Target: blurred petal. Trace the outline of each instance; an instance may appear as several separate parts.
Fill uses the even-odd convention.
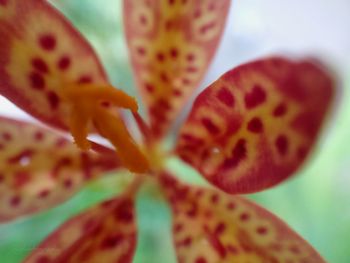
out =
[[[243,198],[229,195],[213,189],[194,187],[186,185],[181,185],[172,178],[164,178],[165,188],[173,210],[173,233],[175,246],[179,262],[184,263],[205,263],[218,262],[222,263],[241,262],[267,262],[271,263],[284,262],[325,262],[313,248],[278,218],[264,209]]]
[[[38,126],[1,117],[0,118],[0,222],[8,221],[24,215],[31,214],[56,205],[64,201],[70,197],[81,188],[83,184],[90,180],[95,178],[104,171],[111,170],[118,167],[118,163],[114,154],[108,154],[102,155],[90,152],[82,152],[74,145],[67,140],[51,131]]]
[[[69,220],[61,226],[47,238],[44,242],[40,244],[24,262],[27,263],[52,262],[78,263],[82,262],[87,263],[106,262],[127,263],[132,262],[132,259],[136,244],[136,227],[134,219],[134,205],[133,200],[128,197],[124,196],[103,203],[84,212]]]
[[[92,48],[81,35],[63,16],[46,1],[42,0],[13,0],[9,1],[2,1],[0,5],[0,94],[6,97],[27,112],[47,123],[62,128],[66,128],[69,107],[62,99],[60,92],[61,88],[77,83],[87,83],[91,82],[101,84],[106,83],[106,76]]]
[[[200,171],[210,182],[229,193],[242,193],[258,191],[276,184],[290,176],[301,165],[314,143],[323,120],[331,102],[334,89],[334,84],[329,73],[316,64],[309,61],[294,62],[281,58],[275,57],[249,63],[227,72],[198,96],[189,117],[181,131],[177,147],[177,153],[186,161],[190,163]]]
[[[163,136],[183,105],[201,81],[214,54],[224,27],[226,17],[230,4],[230,0],[205,0],[201,1],[191,0],[187,1],[173,0],[150,1],[124,0],[124,14],[125,30],[134,71],[140,92],[144,99],[150,117],[151,127],[155,136]]]

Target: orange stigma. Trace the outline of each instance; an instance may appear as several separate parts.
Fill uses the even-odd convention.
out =
[[[110,108],[103,104],[124,108],[137,113],[138,107],[136,100],[124,92],[115,88],[110,85],[82,84],[69,85],[62,89],[62,96],[64,100],[68,102],[70,106],[69,127],[73,137],[77,146],[83,150],[90,150],[91,144],[87,138],[91,123],[101,136],[109,140],[114,145],[117,154],[126,168],[133,172],[140,173],[146,173],[149,169],[149,161],[131,136],[120,116]]]

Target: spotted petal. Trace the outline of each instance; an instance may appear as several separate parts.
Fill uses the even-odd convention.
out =
[[[115,154],[107,155],[103,155],[92,153],[84,153],[78,150],[77,147],[63,137],[51,131],[38,126],[1,117],[0,118],[0,222],[8,221],[24,215],[31,214],[53,206],[62,202],[70,197],[81,188],[83,184],[90,180],[95,178],[104,171],[114,169],[119,166],[115,158]]]
[[[123,196],[118,198],[105,202],[82,213],[66,222],[53,233],[41,244],[32,253],[24,262],[27,263],[52,262],[78,263],[82,262],[86,263],[105,262],[127,263],[132,262],[132,259],[136,244],[136,227],[134,219],[134,207],[133,200],[129,197]]]
[[[248,63],[226,73],[199,95],[187,120],[181,130],[177,146],[177,153],[186,161],[190,163],[200,171],[210,182],[229,193],[242,193],[258,191],[276,184],[290,176],[302,164],[314,143],[323,120],[331,102],[334,89],[331,75],[318,64],[306,60],[297,62],[282,58],[276,57]]]
[[[85,83],[92,82],[103,85],[106,81],[106,76],[94,52],[90,46],[77,30],[55,9],[45,0],[11,0],[7,1],[0,1],[0,94],[5,96],[18,106],[46,123],[62,128],[67,127],[68,105],[62,99],[61,88],[77,83]]]
[[[201,188],[180,184],[171,178],[165,178],[164,182],[165,188],[173,210],[173,237],[179,263],[205,263],[218,262],[222,263],[241,262],[313,262],[318,263],[325,262],[315,250],[278,218],[264,209],[253,203],[240,197],[230,195],[213,189]]]
[[[126,35],[133,67],[138,86],[146,104],[150,119],[151,127],[155,136],[163,136],[185,102],[199,84],[214,54],[224,27],[226,17],[230,4],[230,0],[205,0],[201,1],[193,0],[184,1],[176,0],[162,0],[156,1],[140,0],[124,0],[124,18]]]

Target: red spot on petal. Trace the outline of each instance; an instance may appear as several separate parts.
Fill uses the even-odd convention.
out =
[[[175,89],[176,90],[172,90],[174,91],[172,92],[174,96],[179,97],[183,96],[182,95],[182,91]]]
[[[63,148],[64,146],[68,144],[68,141],[64,138],[58,138],[55,144],[55,146],[59,148]]]
[[[192,238],[190,237],[188,237],[186,238],[182,241],[182,244],[185,246],[190,246],[192,242]]]
[[[145,17],[147,16],[141,15],[139,17],[139,21],[142,25],[146,25],[148,22],[147,18]]]
[[[19,171],[15,173],[14,181],[14,185],[16,188],[20,188],[29,182],[31,178],[29,172],[25,171]]]
[[[232,94],[226,87],[222,87],[217,94],[217,98],[224,104],[229,107],[233,107],[234,105],[234,98]]]
[[[73,183],[71,179],[65,179],[63,183],[64,187],[68,189],[72,187],[73,185]]]
[[[149,112],[155,120],[154,121],[154,127],[152,127],[156,130],[162,128],[158,126],[160,126],[160,123],[165,122],[167,120],[166,111],[162,110],[164,111],[158,110],[160,109],[156,106],[158,105],[153,105],[155,106],[150,107]]]
[[[81,84],[91,83],[92,81],[92,77],[88,75],[84,75],[82,76],[78,79],[78,83]]]
[[[186,78],[182,78],[182,80],[181,80],[183,85],[190,85],[192,83],[190,79]]]
[[[49,71],[49,69],[46,63],[43,59],[39,58],[33,58],[31,62],[32,66],[37,70],[43,73],[48,73]]]
[[[208,7],[208,11],[214,11],[216,8],[216,6],[214,2],[213,2],[209,4]]]
[[[264,102],[265,102],[266,98],[266,94],[262,87],[259,85],[255,85],[252,90],[252,91],[246,94],[244,98],[246,107],[249,109],[251,109],[258,106]]]
[[[183,225],[179,223],[175,225],[174,228],[173,227],[175,233],[178,233],[183,230]]]
[[[166,20],[165,23],[165,28],[168,32],[169,31],[173,28],[174,24],[173,21],[169,20]]]
[[[213,204],[217,204],[219,200],[219,198],[218,194],[213,194],[211,197],[211,201]]]
[[[41,198],[45,198],[50,194],[50,190],[46,189],[43,189],[45,190],[41,190],[38,194],[38,197]]]
[[[187,214],[186,212],[187,216],[191,217],[195,217],[197,215],[198,209],[197,205],[194,203],[193,204],[192,202],[191,207],[187,212]]]
[[[236,204],[232,202],[229,202],[227,205],[227,209],[230,210],[234,210],[236,208]]]
[[[242,213],[239,218],[241,221],[248,221],[250,219],[250,215],[246,213]]]
[[[103,249],[112,249],[119,245],[123,240],[123,236],[120,234],[115,235],[109,236],[102,240],[101,245],[100,243],[100,248]]]
[[[186,58],[188,62],[193,62],[195,59],[195,55],[191,53],[187,55]]]
[[[202,257],[198,257],[195,262],[196,263],[207,263],[207,260],[206,259]]]
[[[277,117],[281,117],[281,116],[285,115],[285,114],[287,111],[287,107],[285,103],[279,103],[281,104],[277,105],[273,112],[273,116]]]
[[[43,76],[39,73],[35,72],[31,72],[29,75],[29,78],[30,84],[33,89],[42,90],[45,88],[45,80]]]
[[[197,68],[193,66],[190,66],[186,68],[186,71],[189,73],[194,73],[198,72],[198,68]]]
[[[59,60],[57,64],[58,68],[63,71],[69,68],[70,64],[71,64],[71,60],[69,56],[62,56]]]
[[[216,24],[215,22],[211,22],[209,23],[208,23],[204,25],[199,28],[199,32],[202,34],[205,34],[213,28],[214,28]]]
[[[295,245],[294,246],[290,246],[289,249],[292,253],[296,254],[296,255],[301,253],[301,252],[300,248]]]
[[[280,155],[285,156],[283,155],[287,154],[288,150],[288,140],[286,136],[284,135],[279,135],[276,140],[275,143],[277,149],[280,154]]]
[[[220,131],[218,127],[213,123],[211,119],[207,118],[202,118],[201,122],[203,125],[207,130],[207,131],[213,135],[217,135]]]
[[[140,46],[139,48],[138,46],[136,50],[139,55],[144,56],[146,53],[146,49],[145,48]]]
[[[2,6],[6,6],[8,4],[8,0],[0,0],[0,5]]]
[[[238,254],[239,253],[239,249],[238,251],[237,247],[230,245],[228,245],[227,248],[228,251],[233,254]]]
[[[39,142],[40,141],[42,141],[44,137],[44,133],[40,131],[36,131],[38,132],[35,132],[34,137],[35,140]]]
[[[160,52],[156,54],[156,57],[159,62],[163,62],[165,59],[165,55],[162,53]]]
[[[197,19],[201,17],[202,13],[200,9],[199,9],[195,10],[195,11],[193,15],[195,19]]]
[[[170,51],[170,56],[174,59],[176,59],[178,57],[178,53],[179,53],[177,49],[176,48],[172,48]]]
[[[162,109],[166,111],[168,111],[172,109],[171,105],[170,105],[169,101],[168,101],[165,99],[159,99],[157,103],[157,106]]]
[[[232,155],[231,158],[225,160],[223,164],[223,168],[225,169],[229,169],[234,168],[243,160],[246,158],[247,154],[246,144],[246,140],[242,139],[239,139],[236,144],[232,151]]]
[[[247,127],[248,130],[254,133],[261,133],[263,130],[263,124],[259,117],[255,117],[249,121]]]
[[[204,229],[206,233],[210,243],[212,246],[220,256],[220,257],[224,258],[225,257],[227,252],[226,249],[221,241],[218,237],[218,236],[213,233],[209,230],[207,226],[205,226]]]
[[[197,149],[202,146],[206,142],[202,139],[197,137],[190,134],[182,134],[181,137],[182,140],[186,142],[185,143],[181,148],[191,150],[189,151],[193,151]],[[209,152],[208,153],[209,155]]]
[[[56,46],[56,41],[55,37],[51,34],[45,34],[39,37],[39,43],[41,47],[45,50],[50,51],[54,50]]]
[[[263,235],[267,234],[268,230],[266,227],[260,226],[262,227],[258,227],[256,230],[257,233],[261,235]]]
[[[47,98],[49,103],[52,110],[56,110],[58,107],[60,100],[58,96],[55,92],[51,91],[47,93]]]
[[[134,217],[133,212],[133,205],[131,201],[130,200],[126,200],[116,208],[115,212],[115,216],[117,221],[122,221],[127,223],[132,221]]]
[[[167,74],[165,72],[161,72],[159,76],[162,81],[166,83],[169,82],[169,78]]]
[[[222,222],[218,223],[218,224],[215,229],[215,233],[216,235],[220,235],[221,234],[225,231],[226,227],[225,223]]]
[[[3,132],[2,135],[3,140],[8,142],[12,140],[12,135],[11,134],[7,132]]]
[[[198,189],[195,194],[196,197],[198,198],[202,196],[203,196],[204,192],[202,189]]]
[[[151,83],[147,83],[145,84],[145,88],[149,93],[153,93],[155,89],[154,85],[150,84]]]
[[[10,200],[10,205],[13,207],[17,207],[21,202],[21,197],[19,196],[13,196]]]

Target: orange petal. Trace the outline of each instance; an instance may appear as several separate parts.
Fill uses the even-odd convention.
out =
[[[106,76],[92,48],[76,29],[54,8],[45,0],[12,0],[0,5],[0,55],[1,59],[0,68],[0,94],[6,97],[27,112],[47,123],[62,128],[66,128],[69,108],[62,98],[60,91],[63,87],[77,83],[91,83],[106,84]]]
[[[133,200],[125,196],[124,196],[105,202],[88,210],[69,220],[61,226],[33,251],[31,255],[23,262],[28,263],[53,262],[76,263],[87,263],[106,262],[127,263],[132,262],[132,259],[136,244],[136,227],[134,219],[134,205]]]
[[[0,117],[0,222],[9,221],[21,216],[31,214],[59,204],[69,198],[77,191],[88,181],[97,177],[104,171],[115,169],[119,166],[114,154],[110,154],[101,155],[90,152],[81,152],[77,147],[61,136],[39,126]]]
[[[221,36],[230,4],[230,0],[208,0],[198,1],[194,0],[182,1],[178,0],[162,1],[152,1],[124,0],[124,18],[125,30],[133,67],[138,86],[146,104],[150,117],[151,127],[155,136],[161,137],[165,133],[183,105],[201,81],[214,54]]]
[[[255,204],[243,198],[226,194],[218,190],[190,186],[181,184],[171,177],[164,178],[165,191],[171,203],[173,214],[173,236],[179,263],[205,263],[218,262],[222,263],[243,262],[319,262],[325,262],[320,256],[310,245],[278,218],[269,212]]]
[[[292,175],[305,159],[315,141],[333,96],[334,86],[331,74],[324,70],[318,65],[307,60],[296,62],[282,58],[276,57],[248,63],[226,73],[198,96],[188,119],[181,130],[177,146],[177,153],[186,161],[190,163],[200,171],[210,182],[229,193],[244,193],[258,191],[276,184]]]

